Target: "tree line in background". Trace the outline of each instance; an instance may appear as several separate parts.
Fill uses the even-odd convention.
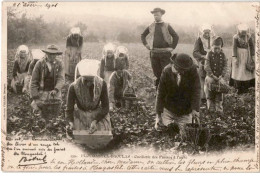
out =
[[[25,12],[21,13],[12,9],[7,10],[7,32],[8,48],[12,48],[16,47],[21,44],[25,43],[29,44],[52,43],[57,43],[57,41],[66,41],[66,38],[69,34],[71,27],[67,23],[63,21],[57,22],[48,22],[44,21],[43,16],[41,16],[34,18],[28,18]],[[84,36],[85,41],[92,42],[99,42],[97,35],[96,37],[93,32],[92,32]],[[82,31],[87,31],[87,25],[79,21],[75,26],[80,27]]]
[[[55,43],[65,41],[69,33],[71,26],[66,21],[52,22],[46,22],[43,18],[43,16],[32,18],[27,17],[26,12],[19,12],[11,8],[7,12],[7,30],[8,48],[14,48],[21,44],[25,43],[30,44]],[[81,21],[73,25],[80,27],[84,38],[84,42],[98,42],[117,41],[123,43],[141,43],[140,36],[141,34],[149,24],[143,25],[138,25],[135,27],[127,28],[120,28],[116,31],[113,29],[104,28],[103,30],[95,30],[95,28],[89,31],[89,26],[85,23]],[[195,26],[185,27],[172,24],[173,28],[179,35],[180,39],[179,43],[194,44],[195,41],[198,35],[199,26]],[[232,42],[232,38],[236,31],[236,25],[224,26],[218,25],[214,27],[216,35],[217,34],[223,38],[225,46],[231,46]]]

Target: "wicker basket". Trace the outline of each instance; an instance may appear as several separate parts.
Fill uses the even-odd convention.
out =
[[[16,83],[15,87],[16,85],[16,92],[17,94],[21,94],[22,93],[23,85],[20,83]]]
[[[195,123],[195,121],[193,118],[192,123],[185,124],[185,130],[188,142],[191,143],[196,151],[198,146],[203,147],[207,147],[209,141],[211,137],[210,129],[208,128],[207,128],[206,124],[200,124]]]
[[[219,83],[221,82],[218,82],[214,83],[210,83],[209,86],[209,90],[215,92],[224,93],[228,93],[230,89],[230,88],[227,84]]]
[[[137,100],[137,97],[134,89],[129,87],[128,86],[128,90],[127,88],[123,95],[124,103],[125,101],[125,106],[126,108],[130,108],[135,100]]]
[[[59,99],[48,99],[43,102],[43,106],[41,110],[42,119],[43,117],[46,120],[50,120],[54,118],[57,118],[58,114],[59,115],[61,107],[61,100]]]

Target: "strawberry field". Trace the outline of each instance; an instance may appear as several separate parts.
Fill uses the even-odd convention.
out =
[[[130,59],[130,71],[133,76],[133,81],[138,97],[138,101],[129,109],[116,109],[110,114],[114,128],[113,132],[115,137],[109,146],[109,150],[115,150],[127,147],[136,148],[134,147],[154,148],[160,151],[164,151],[181,150],[188,153],[192,151],[192,143],[183,143],[181,147],[178,147],[180,140],[180,136],[174,131],[169,132],[166,128],[162,128],[161,131],[154,130],[155,116],[154,106],[156,93],[153,84],[153,75],[150,63],[149,52],[140,44],[123,44],[129,49]],[[255,140],[255,93],[253,88],[248,93],[241,95],[236,95],[234,89],[224,96],[224,116],[219,116],[216,114],[210,118],[206,118],[207,115],[205,105],[201,106],[201,122],[209,129],[211,129],[211,137],[208,143],[208,151],[221,151],[227,149],[231,149],[242,148],[242,150],[253,149]],[[70,131],[66,129],[67,122],[65,118],[64,113],[66,102],[66,94],[70,82],[66,79],[66,83],[62,91],[62,109],[59,116],[47,123],[37,114],[33,114],[30,106],[31,100],[27,95],[23,94],[18,95],[13,93],[8,85],[7,104],[7,132],[9,136],[28,136],[37,137],[50,136],[57,139],[64,139]],[[83,58],[94,59],[100,60],[102,55],[102,48],[104,44],[100,43],[92,43],[83,45]],[[15,53],[15,49],[9,49],[7,55],[7,78],[9,84],[12,77],[12,71]],[[191,55],[193,47],[192,45],[179,44],[175,52],[184,52]],[[227,57],[231,57],[231,49],[223,49]],[[64,51],[65,49],[65,43],[58,46]],[[203,144],[199,148],[201,151],[205,150]],[[30,46],[30,49],[39,48],[43,47]],[[226,75],[226,81],[228,81],[229,75]]]

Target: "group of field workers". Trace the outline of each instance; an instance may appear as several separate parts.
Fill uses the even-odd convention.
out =
[[[65,76],[72,82],[68,88],[65,115],[69,122],[69,126],[76,130],[88,130],[90,135],[98,131],[112,131],[109,111],[119,108],[125,108],[125,102],[124,95],[128,88],[133,88],[132,77],[128,70],[130,62],[128,48],[121,46],[117,46],[112,43],[106,44],[101,52],[103,56],[101,61],[90,59],[82,59],[81,54],[83,43],[83,39],[80,28],[76,27],[71,29],[69,36],[67,37],[66,50],[62,59],[59,58],[62,54],[58,47],[52,44],[47,46],[46,49],[34,49],[30,51],[28,47],[24,45],[19,46],[16,53],[13,71],[13,78],[11,84],[14,92],[18,92],[18,87],[22,84],[22,92],[28,93],[32,101],[31,105],[35,113],[40,112],[45,101],[51,98],[56,99],[61,99],[61,90],[65,83]],[[141,36],[142,43],[150,52],[151,65],[155,78],[155,86],[157,93],[155,105],[156,114],[155,129],[157,129],[161,126],[173,127],[172,124],[177,124],[183,141],[186,137],[184,128],[186,123],[190,123],[194,119],[200,124],[200,105],[205,103],[209,112],[208,118],[214,118],[210,116],[216,112],[220,115],[223,115],[223,91],[220,91],[220,87],[227,84],[223,77],[227,77],[227,58],[222,49],[224,43],[221,37],[217,36],[214,32],[211,25],[204,24],[199,31],[199,35],[195,43],[193,53],[194,60],[188,54],[182,53],[175,53],[174,50],[178,43],[179,37],[170,24],[163,21],[162,18],[166,11],[160,8],[156,8],[151,12],[154,16],[155,21],[145,29]],[[249,27],[245,24],[240,24],[237,28],[237,33],[233,38],[233,51],[231,64],[230,85],[236,88],[238,94],[245,93],[247,89],[255,86],[254,55],[255,54],[253,41],[249,31]],[[213,87],[219,84],[219,90]]]

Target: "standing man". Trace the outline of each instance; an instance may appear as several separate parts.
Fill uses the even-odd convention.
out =
[[[156,88],[157,89],[162,71],[164,67],[170,63],[171,52],[176,48],[179,38],[177,34],[170,25],[169,23],[165,23],[162,19],[162,15],[164,15],[166,11],[160,8],[156,8],[151,12],[154,16],[155,22],[154,22],[146,28],[144,32],[141,34],[141,38],[142,42],[147,49],[150,50],[151,65],[152,65],[153,72],[156,78],[155,84]],[[149,39],[147,43],[146,38],[148,36]]]

